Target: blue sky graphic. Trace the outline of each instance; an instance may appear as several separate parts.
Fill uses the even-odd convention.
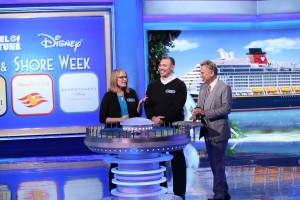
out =
[[[294,28],[290,29],[276,29],[254,30],[186,30],[182,31],[178,38],[174,41],[175,47],[170,49],[169,55],[175,58],[176,63],[175,74],[180,78],[193,69],[195,65],[207,59],[213,60],[221,57],[217,49],[222,48],[227,52],[234,52],[235,58],[247,57],[248,48],[262,48],[262,51],[266,52],[269,61],[291,62],[300,63],[300,29]]]

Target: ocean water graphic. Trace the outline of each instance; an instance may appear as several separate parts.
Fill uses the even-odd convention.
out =
[[[287,130],[294,129],[299,129],[300,127],[300,109],[292,109],[290,110],[277,110],[261,111],[239,112],[232,112],[229,116],[231,120],[239,125],[240,128],[246,130],[268,130],[283,129]]]

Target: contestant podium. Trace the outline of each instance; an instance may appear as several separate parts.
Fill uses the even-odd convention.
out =
[[[99,153],[109,154],[109,156],[105,157],[103,161],[110,163],[117,163],[118,167],[112,169],[115,178],[112,181],[117,187],[111,191],[112,196],[103,199],[132,199],[137,200],[141,199],[146,200],[175,199],[181,199],[180,197],[170,194],[166,194],[168,189],[159,185],[168,180],[164,176],[165,167],[159,165],[159,162],[170,161],[174,156],[164,153],[183,149],[191,141],[190,130],[196,126],[201,126],[202,124],[198,122],[176,122],[172,124],[175,126],[153,127],[153,121],[143,118],[131,118],[121,123],[122,128],[87,127],[86,134],[85,144],[91,151]]]

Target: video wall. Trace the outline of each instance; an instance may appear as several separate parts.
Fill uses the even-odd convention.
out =
[[[1,129],[30,128],[83,126],[99,124],[99,114],[100,100],[106,91],[107,75],[111,71],[110,42],[110,30],[109,19],[106,12],[71,12],[57,13],[45,13],[41,15],[32,13],[0,16],[0,118]]]
[[[179,36],[173,42],[175,47],[169,48],[169,55],[175,58],[176,62],[175,74],[185,82],[189,92],[196,102],[198,96],[200,87],[203,82],[200,76],[200,63],[205,60],[209,59],[214,61],[217,65],[219,69],[218,77],[230,85],[233,92],[233,99],[232,112],[229,117],[244,129],[295,129],[300,127],[299,121],[295,120],[300,111],[300,52],[299,48],[300,42],[300,34],[298,27],[289,28],[237,30],[182,30]]]

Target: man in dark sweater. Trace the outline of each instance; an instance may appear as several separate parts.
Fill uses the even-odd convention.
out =
[[[185,83],[179,79],[174,75],[175,62],[172,57],[163,57],[159,65],[160,79],[153,82],[149,84],[146,94],[148,98],[145,102],[144,106],[147,118],[152,120],[154,122],[154,126],[171,126],[173,122],[180,121],[184,121],[184,106],[186,101],[187,95],[187,89]],[[175,195],[185,198],[186,188],[186,164],[184,155],[183,150],[169,152],[175,157],[171,161],[172,166],[173,178],[173,191]],[[165,186],[167,186],[165,182]]]

